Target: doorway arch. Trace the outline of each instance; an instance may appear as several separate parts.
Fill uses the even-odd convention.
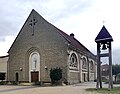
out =
[[[32,52],[29,56],[29,82],[35,82],[40,81],[40,56],[38,52],[36,51]]]

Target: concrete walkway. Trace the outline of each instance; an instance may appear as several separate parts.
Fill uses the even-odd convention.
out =
[[[95,82],[84,82],[86,83],[82,83],[73,85],[63,86],[45,87],[31,86],[17,86],[3,85],[0,86],[0,94],[95,94],[92,92],[86,92],[85,89],[88,88],[95,88],[96,84]],[[107,86],[106,84],[105,88]]]

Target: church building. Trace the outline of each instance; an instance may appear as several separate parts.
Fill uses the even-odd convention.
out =
[[[88,81],[92,81],[96,80],[96,56],[91,52],[84,46],[75,38],[73,33],[69,35],[59,29],[47,21],[39,14],[33,9],[24,24],[8,52],[9,56],[8,61],[8,66],[7,68],[8,72],[7,76],[7,80],[11,82],[13,81],[24,82],[36,82],[36,81],[44,83],[47,82],[51,82],[50,76],[50,72],[51,68],[61,67],[62,71],[62,77],[61,81],[66,82],[70,84]]]

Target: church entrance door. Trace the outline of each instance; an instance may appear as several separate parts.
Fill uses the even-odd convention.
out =
[[[35,82],[39,81],[39,72],[37,71],[33,72],[31,72],[31,82]]]

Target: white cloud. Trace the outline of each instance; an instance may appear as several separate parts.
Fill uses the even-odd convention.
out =
[[[105,23],[104,23],[107,29],[113,37],[114,41],[112,44],[113,44],[113,50],[119,49],[120,47],[119,38],[120,34],[120,30],[119,26],[120,22],[120,12],[119,14],[120,5],[119,7],[120,1],[118,0],[71,0],[11,0],[8,2],[1,0],[0,3],[0,9],[1,13],[0,18],[0,32],[2,36],[1,35],[0,41],[0,45],[2,45],[0,49],[1,54],[7,52],[8,49],[12,43],[14,39],[13,39],[19,31],[22,26],[24,22],[28,16],[31,10],[34,9],[40,13],[43,17],[56,26],[68,34],[73,33],[74,33],[76,38],[84,45],[89,49],[95,53],[96,53],[96,44],[94,41],[95,38],[99,32],[102,27],[103,23],[102,23],[104,19],[105,21]],[[8,39],[8,36],[13,36],[12,38]],[[120,55],[119,53],[118,57]]]
[[[1,44],[0,49],[0,56],[8,55],[7,54],[7,52],[12,44],[15,38],[14,36],[9,36],[5,37],[5,40],[0,42],[0,46]]]

